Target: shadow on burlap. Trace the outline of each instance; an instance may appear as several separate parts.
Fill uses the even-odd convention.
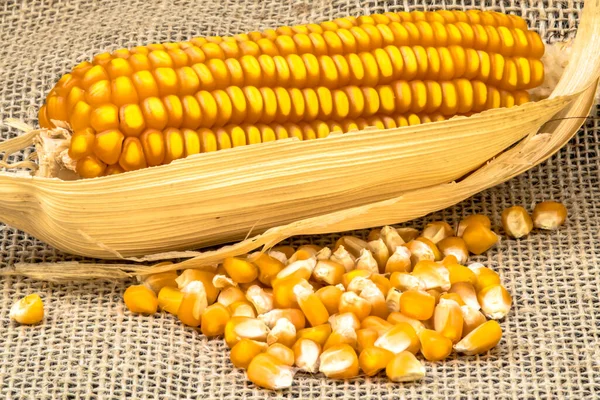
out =
[[[120,296],[129,282],[101,282],[55,285],[18,278],[0,278],[0,395],[5,399],[54,398],[263,398],[268,397],[303,398],[568,398],[579,399],[597,397],[600,392],[600,303],[598,296],[600,285],[600,243],[599,120],[590,118],[578,135],[550,161],[502,185],[486,191],[451,208],[410,223],[420,228],[430,220],[443,219],[453,223],[475,211],[491,216],[496,230],[501,232],[499,214],[508,205],[522,205],[531,210],[533,203],[551,198],[566,203],[570,213],[567,225],[558,232],[536,232],[523,240],[503,239],[499,246],[478,259],[498,271],[514,299],[514,308],[502,323],[504,338],[494,350],[482,357],[452,357],[445,362],[427,363],[427,376],[423,381],[404,385],[390,383],[385,376],[344,381],[325,380],[321,375],[298,374],[291,390],[276,394],[255,388],[229,361],[227,348],[220,339],[208,340],[193,329],[185,328],[172,315],[138,316],[126,312]],[[57,78],[77,63],[99,52],[147,43],[182,40],[198,35],[223,35],[277,26],[326,20],[336,17],[406,9],[424,9],[407,1],[222,1],[110,1],[103,2],[66,0],[27,2],[5,0],[0,7],[0,118],[17,118],[35,125],[37,108]],[[487,1],[486,8],[523,15],[548,40],[571,35],[577,24],[583,1]],[[19,261],[30,262],[71,260],[76,258],[57,251],[22,232],[0,225],[0,266],[5,267]],[[41,326],[20,327],[8,320],[9,307],[16,298],[35,292],[42,294],[48,312]],[[317,237],[294,238],[292,243],[311,242],[329,246],[339,234]],[[463,9],[482,6],[470,3],[447,1],[425,7]],[[1,129],[2,139],[16,134],[15,130]]]

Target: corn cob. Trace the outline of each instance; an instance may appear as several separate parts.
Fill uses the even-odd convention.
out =
[[[372,126],[383,129],[441,120],[457,115],[467,115],[492,108],[514,106],[529,101],[528,90],[544,82],[544,68],[540,59],[544,52],[544,45],[536,33],[528,30],[525,21],[518,17],[491,12],[436,11],[430,12],[390,13],[341,18],[323,23],[273,29],[228,37],[193,38],[189,42],[153,44],[96,55],[91,62],[83,62],[61,78],[49,94],[39,113],[40,126],[54,128],[53,120],[68,122],[73,132],[69,153],[81,178],[95,177],[164,164],[193,154],[293,137],[304,140],[324,137],[335,130],[343,133]]]

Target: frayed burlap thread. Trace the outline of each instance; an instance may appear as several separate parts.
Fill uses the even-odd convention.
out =
[[[597,398],[600,394],[600,176],[600,109],[596,110],[576,137],[549,161],[504,184],[481,193],[453,207],[407,224],[418,227],[440,218],[452,223],[476,211],[491,216],[496,230],[502,234],[499,215],[506,206],[521,205],[531,210],[535,202],[551,199],[565,202],[570,214],[566,226],[557,232],[536,232],[521,241],[504,238],[496,248],[477,259],[497,270],[514,298],[514,308],[502,323],[505,338],[489,354],[479,357],[453,357],[444,362],[427,363],[427,377],[419,383],[391,384],[385,376],[355,379],[347,382],[329,380],[319,375],[297,374],[293,388],[278,394],[257,389],[229,361],[227,348],[220,339],[210,340],[164,313],[149,317],[129,314],[122,302],[122,293],[129,282],[100,281],[59,285],[13,277],[0,278],[0,397],[7,399],[114,399],[229,398],[252,399],[275,398],[324,399],[461,398],[578,399]],[[77,0],[31,1],[8,0],[0,4],[0,119],[15,118],[36,126],[36,110],[56,80],[76,63],[104,51],[147,43],[182,40],[197,35],[224,35],[277,26],[327,20],[341,16],[397,10],[486,8],[521,15],[550,42],[574,36],[583,1],[488,1],[484,4],[463,0],[418,3],[406,1],[199,1],[81,1]],[[82,260],[55,250],[22,232],[0,224],[0,268],[19,262],[46,262]],[[21,327],[7,317],[13,300],[35,291],[45,299],[46,317],[39,326]],[[289,242],[331,245],[340,234],[293,238]],[[2,140],[16,135],[18,130],[0,127]],[[32,150],[8,159],[10,163],[23,161]]]

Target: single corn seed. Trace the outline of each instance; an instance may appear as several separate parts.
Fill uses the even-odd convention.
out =
[[[360,255],[362,250],[367,247],[367,243],[363,240],[353,236],[341,236],[336,242],[334,248],[335,252],[340,246],[344,246],[345,249],[357,259]]]
[[[384,319],[388,316],[389,312],[387,306],[385,297],[377,285],[376,285],[371,281],[367,279],[367,284],[361,291],[359,295],[362,298],[366,300],[370,303],[371,307],[370,315]]]
[[[230,359],[232,363],[235,367],[240,368],[247,369],[250,363],[255,356],[266,351],[268,349],[268,345],[266,343],[243,338],[239,341],[233,347],[230,352]]]
[[[358,278],[362,278],[367,279],[368,277],[369,279],[372,274],[372,272],[367,270],[354,270],[344,274],[342,277],[342,284],[348,291],[348,288],[353,280]]]
[[[414,240],[419,236],[419,232],[417,229],[409,227],[406,227],[402,228],[396,228],[396,230],[401,237],[404,241],[406,243],[407,243]]]
[[[458,264],[462,264],[466,263],[468,259],[469,251],[465,242],[463,238],[451,236],[443,239],[437,243],[438,248],[444,257],[450,256],[451,255],[455,257]]]
[[[288,257],[288,263],[291,264],[296,261],[309,259],[311,258],[315,258],[320,249],[318,246],[312,245],[303,245],[298,248],[292,255]]]
[[[365,349],[369,347],[373,347],[376,341],[379,336],[376,329],[370,328],[364,328],[356,331],[357,339],[357,349],[359,354]]]
[[[247,373],[248,379],[256,385],[263,388],[274,390],[289,388],[292,384],[294,374],[293,370],[290,366],[286,365],[270,354],[260,353],[254,357],[248,366]]]
[[[390,280],[384,275],[380,274],[373,274],[369,279],[376,285],[384,296],[389,292],[392,287]]]
[[[270,311],[274,308],[273,303],[273,294],[257,285],[253,285],[248,288],[246,292],[246,296],[247,300],[251,302],[256,310],[258,314],[263,314]]]
[[[385,243],[380,237],[376,239],[368,242],[367,248],[369,249],[372,254],[378,265],[379,271],[377,272],[384,272],[387,264],[390,257],[390,253]]]
[[[208,305],[206,293],[203,282],[199,281],[194,281],[187,283],[187,285],[180,290],[184,295],[177,313],[177,315],[181,322],[189,326],[196,327],[200,325],[202,314]]]
[[[213,278],[212,283],[215,288],[220,290],[225,288],[237,286],[237,283],[232,280],[232,279],[225,275],[220,274],[216,274]]]
[[[240,283],[248,283],[254,281],[258,276],[258,268],[254,264],[247,260],[235,257],[228,257],[223,260],[223,265],[227,273],[235,282]]]
[[[425,289],[440,289],[443,291],[448,291],[451,285],[449,271],[445,266],[440,263],[427,260],[423,260],[416,264],[412,272],[412,276],[419,278],[425,283]]]
[[[323,282],[329,285],[336,285],[342,282],[342,277],[346,272],[344,266],[336,262],[326,259],[328,260],[321,260],[317,262],[312,273],[312,278],[320,282]]]
[[[389,258],[385,266],[385,273],[408,272],[412,271],[411,254],[410,250],[406,247],[402,246],[398,246],[393,254]]]
[[[426,244],[434,255],[434,260],[437,261],[441,261],[442,259],[442,255],[435,243],[433,243],[430,239],[420,236],[414,241],[418,241]]]
[[[20,324],[36,324],[42,321],[44,317],[44,308],[42,300],[38,294],[30,294],[20,299],[12,305],[9,313],[9,317]],[[142,311],[131,310],[128,304],[128,308],[133,312],[154,313],[149,311],[150,307],[142,303],[142,308],[138,308]],[[132,305],[137,308],[139,299],[137,299],[139,289],[134,289],[134,291],[129,293],[137,298],[129,301],[136,302]],[[146,297],[151,297],[147,293],[142,295]],[[133,286],[127,289],[127,290],[131,289]],[[154,312],[157,311],[155,307]]]
[[[381,229],[375,228],[377,229],[372,229],[369,233],[367,237],[367,242],[369,242],[380,239],[380,233]]]
[[[338,330],[351,329],[356,330],[360,329],[360,321],[356,315],[350,312],[346,312],[344,313],[340,313],[333,315],[331,315],[328,321],[334,331]]]
[[[355,315],[361,321],[366,318],[370,314],[372,306],[370,302],[363,298],[359,297],[356,293],[352,292],[346,292],[342,294],[340,299],[339,310],[340,313],[351,313]]]
[[[340,245],[335,251],[330,258],[330,260],[338,263],[344,266],[346,272],[352,271],[355,267],[355,258],[347,251],[343,245]]]
[[[481,311],[477,310],[465,305],[466,306],[461,306],[461,311],[463,315],[463,330],[462,334],[464,338],[467,335],[480,325],[486,322],[487,320],[485,316]]]
[[[229,311],[226,307],[219,303],[214,303],[206,308],[202,314],[201,319],[201,332],[208,337],[216,336],[224,334],[225,327],[231,316]]]
[[[359,366],[362,371],[368,376],[373,376],[382,370],[386,368],[387,364],[394,358],[394,353],[388,350],[378,347],[368,347],[360,352],[359,361]]]
[[[431,318],[434,312],[436,301],[435,297],[428,293],[423,291],[411,289],[403,292],[400,298],[400,312],[409,317],[422,321]]]
[[[269,346],[265,353],[271,355],[284,364],[291,367],[294,363],[295,358],[294,353],[292,349],[280,343],[272,343],[274,344],[269,344]]]
[[[177,275],[176,271],[166,271],[168,272],[159,273],[146,276],[143,280],[143,284],[157,294],[158,294],[163,287],[169,287],[176,288],[178,287],[176,281]],[[167,264],[160,263],[158,266]]]
[[[520,238],[529,234],[533,228],[533,221],[525,209],[520,206],[514,206],[506,209],[502,212],[502,222],[505,232],[512,238]]]
[[[276,278],[271,281],[272,285],[275,286],[278,280],[294,277],[309,280],[317,263],[316,256],[312,257],[298,260],[291,262],[286,266],[277,274]]]
[[[442,291],[439,289],[429,289],[425,291],[435,298],[435,304],[437,305],[442,294]]]
[[[482,224],[476,223],[471,223],[466,228],[463,233],[462,237],[469,251],[470,252],[477,255],[481,254],[485,252],[498,242],[498,236],[493,231]]]
[[[283,262],[274,257],[269,254],[261,253],[257,253],[249,257],[249,261],[256,265],[259,271],[258,280],[265,285],[271,286],[272,281],[277,275],[285,267]]]
[[[231,304],[227,307],[232,317],[245,317],[256,318],[257,314],[252,303],[246,300],[238,301]]]
[[[281,279],[273,280],[273,295],[274,307],[279,309],[292,308],[299,308],[296,296],[293,291],[293,288],[298,284],[305,280],[304,278],[294,277],[296,276],[292,276]]]
[[[470,307],[475,310],[479,310],[480,306],[478,300],[477,293],[474,287],[471,283],[467,282],[457,282],[452,285],[449,291],[450,294],[454,294],[458,295],[465,305]]]
[[[335,314],[339,312],[339,303],[342,295],[344,291],[343,285],[338,285],[334,286],[325,286],[317,290],[316,294],[321,300],[330,315]]]
[[[320,357],[320,362],[319,371],[329,378],[334,379],[349,379],[357,376],[359,372],[359,364],[357,356],[354,349],[350,346],[346,344],[340,344],[323,351]]]
[[[419,351],[420,345],[419,339],[413,327],[409,324],[405,322],[399,322],[379,336],[375,343],[375,347],[380,347],[388,350],[395,354],[405,351],[409,351],[416,354]]]
[[[468,266],[468,267],[475,275],[476,280],[474,285],[477,292],[481,291],[485,288],[491,286],[498,285],[501,283],[499,275],[494,271],[484,266],[480,263],[474,263]]]
[[[389,254],[393,254],[398,246],[401,246],[405,244],[404,240],[402,238],[399,234],[396,229],[390,226],[384,226],[380,232],[380,237],[384,242],[388,248]]]
[[[328,323],[316,326],[302,329],[297,331],[297,340],[304,339],[309,339],[320,345],[321,347],[324,346],[332,332],[332,326]]]
[[[417,334],[424,329],[426,329],[424,323],[416,319],[409,317],[405,315],[400,312],[392,312],[388,317],[387,321],[395,325],[402,322],[405,322],[411,325]]]
[[[390,277],[390,282],[393,287],[401,291],[414,290],[426,290],[426,284],[420,277],[414,276],[409,273],[401,272],[393,272]]]
[[[480,214],[473,214],[461,220],[458,226],[456,236],[462,237],[465,230],[468,226],[474,223],[476,224],[480,224],[489,229],[491,229],[491,220],[487,216]]]
[[[328,321],[329,315],[327,309],[319,297],[315,294],[311,285],[305,280],[304,280],[293,287],[293,291],[297,299],[297,301],[308,322],[313,326],[321,325]]]
[[[332,332],[323,346],[324,351],[330,348],[341,344],[345,344],[351,346],[355,351],[358,347],[358,341],[357,334],[355,329],[350,328],[348,329],[340,329],[332,331]]]
[[[393,324],[382,318],[375,316],[369,316],[361,321],[361,329],[372,329],[376,331],[378,336],[382,335],[382,334],[393,327]]]
[[[386,297],[386,305],[390,313],[395,312],[399,312],[400,310],[400,304],[402,292],[395,288],[393,288],[388,291],[388,293]]]
[[[321,345],[314,341],[307,338],[299,338],[293,346],[292,351],[293,349],[295,360],[295,364],[298,369],[311,373],[315,373],[318,372],[319,362],[319,358],[321,354]]]
[[[410,252],[411,256],[411,264],[413,268],[416,265],[421,261],[427,260],[428,261],[435,261],[435,254],[431,248],[425,243],[421,241],[415,239],[407,243],[405,246]]]
[[[427,225],[423,231],[421,236],[431,240],[434,244],[438,244],[442,240],[450,237],[454,234],[452,227],[448,223],[440,221],[436,221]]]
[[[567,216],[567,209],[563,204],[552,201],[546,201],[536,204],[532,216],[534,226],[539,229],[550,230],[554,230],[565,223]]]
[[[158,295],[158,305],[160,309],[168,312],[172,314],[176,315],[183,299],[184,294],[176,287],[164,286],[160,291]]]
[[[454,349],[458,352],[468,355],[472,355],[485,353],[498,344],[502,336],[502,331],[498,322],[494,320],[490,320],[477,327],[462,339],[461,341],[454,345]]]
[[[395,355],[393,359],[388,364],[386,368],[386,374],[391,381],[396,382],[404,382],[422,379],[425,375],[425,368],[420,361],[416,358],[414,354],[408,351],[404,351]]]
[[[156,294],[149,288],[143,285],[133,285],[127,288],[123,296],[125,304],[130,311],[134,313],[151,314],[156,313],[158,306],[158,300]],[[34,297],[27,299],[26,301],[35,305],[38,301]]]
[[[371,272],[374,274],[379,274],[379,268],[378,264],[371,251],[365,248],[361,250],[360,256],[356,259],[356,270],[366,270]]]
[[[452,341],[453,343],[457,343],[462,337],[463,321],[462,312],[459,304],[452,300],[441,299],[435,308],[434,317],[434,326],[435,330]]]
[[[322,249],[317,252],[316,257],[317,261],[325,260],[329,260],[331,257],[333,253],[331,249],[328,247],[323,247]]]
[[[295,247],[283,245],[281,246],[276,246],[271,249],[271,251],[274,251],[283,253],[286,257],[289,260],[293,255],[296,251],[294,248]]]
[[[449,265],[445,265],[449,273],[450,283],[453,284],[461,282],[469,283],[473,285],[476,284],[477,279],[475,273],[469,268],[459,264],[455,263]]]
[[[283,317],[276,322],[274,326],[270,331],[267,336],[267,344],[272,345],[278,343],[288,347],[292,347],[296,340],[296,330],[294,325],[288,320]]]
[[[225,327],[224,335],[227,345],[231,348],[242,339],[245,338],[263,342],[266,341],[269,330],[265,323],[258,319],[246,317],[232,317],[227,323]]]
[[[440,295],[440,299],[452,300],[456,302],[460,306],[466,305],[461,296],[456,293],[444,293]]]
[[[258,318],[264,322],[271,329],[274,327],[278,320],[282,319],[286,319],[293,324],[296,330],[298,331],[305,328],[306,322],[305,317],[301,310],[297,309],[290,308],[288,309],[274,309],[264,314],[258,315]]]
[[[489,319],[500,319],[507,315],[512,305],[512,297],[502,285],[493,285],[485,288],[480,291],[477,296],[482,311]]]
[[[271,249],[268,253],[269,256],[275,259],[284,265],[286,265],[288,261],[288,258],[285,252]]]
[[[207,301],[209,305],[215,302],[219,294],[219,290],[214,286],[213,281],[216,274],[212,272],[198,269],[186,269],[175,280],[179,288],[182,289],[187,286],[190,282],[199,281],[203,283],[204,289],[206,293]]]
[[[425,329],[418,333],[421,345],[421,352],[427,361],[441,361],[448,357],[452,351],[453,345],[451,340],[434,330]]]

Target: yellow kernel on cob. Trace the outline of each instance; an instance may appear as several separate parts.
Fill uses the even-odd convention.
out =
[[[156,294],[149,288],[143,285],[132,285],[126,289],[123,296],[125,304],[130,311],[135,313],[152,314],[156,313],[158,306],[158,300]]]
[[[44,317],[44,308],[42,300],[38,294],[30,294],[20,299],[12,305],[9,315],[10,318],[21,324],[27,324],[29,325],[38,323],[42,321]]]

